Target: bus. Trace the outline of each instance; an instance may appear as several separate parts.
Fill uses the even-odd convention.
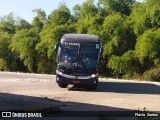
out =
[[[81,34],[64,34],[62,37],[60,42],[56,43],[55,47],[54,48],[54,52],[55,52],[57,56],[56,61],[57,66],[56,69],[56,81],[59,87],[64,88],[66,88],[69,84],[76,85],[82,85],[90,87],[88,88],[96,89],[98,85],[98,66],[100,61],[100,57],[102,56],[103,49],[100,43],[100,41],[99,37],[95,35]]]

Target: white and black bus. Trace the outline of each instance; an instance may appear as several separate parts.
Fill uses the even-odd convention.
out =
[[[57,55],[57,60],[56,77],[56,81],[61,88],[66,88],[69,84],[73,84],[73,85],[77,84],[82,85],[86,85],[92,88],[97,88],[98,84],[98,68],[99,60],[103,50],[100,44],[100,40],[98,36],[94,35],[82,34],[64,34],[60,42],[55,45],[54,51]]]

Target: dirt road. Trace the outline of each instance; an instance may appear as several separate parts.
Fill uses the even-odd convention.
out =
[[[86,89],[82,88],[78,88],[70,85],[67,89],[63,89],[58,87],[55,80],[55,75],[51,75],[31,74],[20,73],[0,72],[0,110],[4,110],[13,109],[20,108],[18,109],[37,106],[49,106],[53,104],[61,107],[61,109],[65,110],[76,111],[74,110],[81,111],[117,111],[136,110],[140,109],[143,110],[145,106],[145,108],[150,111],[160,111],[160,83],[152,82],[142,82],[134,81],[120,80],[116,80],[101,78],[98,80],[100,81],[98,89],[94,91],[90,91]]]

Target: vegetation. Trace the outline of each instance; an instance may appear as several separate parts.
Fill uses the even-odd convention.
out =
[[[94,0],[86,0],[82,5],[76,4],[73,8],[71,12],[64,2],[61,2],[58,8],[52,11],[48,17],[45,12],[41,9],[37,9],[33,10],[35,16],[32,21],[32,23],[27,22],[26,20],[15,17],[12,13],[5,16],[1,16],[0,21],[0,71],[17,71],[26,72],[45,73],[54,74],[56,66],[55,64],[56,56],[53,52],[53,46],[59,41],[63,34],[68,33],[75,33],[94,34],[100,36],[102,44],[104,48],[103,58],[101,59],[100,70],[100,74],[103,76],[118,78],[116,77],[125,78],[137,78],[137,76],[145,80],[160,81],[160,11],[160,0],[147,0],[141,3],[137,2],[134,0],[99,0],[96,6],[94,3]]]

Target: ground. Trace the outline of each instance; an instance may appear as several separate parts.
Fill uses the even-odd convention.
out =
[[[124,80],[118,80],[103,78],[98,79],[100,82],[97,90],[92,91],[85,88],[79,88],[75,86],[69,85],[68,88],[63,89],[58,87],[57,83],[56,85],[55,75],[30,74],[26,73],[0,72],[0,111],[9,110],[17,110],[15,109],[23,110],[50,110],[55,111],[53,110],[60,111],[133,111],[135,110],[160,111],[160,83],[156,82],[152,82]],[[98,118],[93,118],[96,119]]]

